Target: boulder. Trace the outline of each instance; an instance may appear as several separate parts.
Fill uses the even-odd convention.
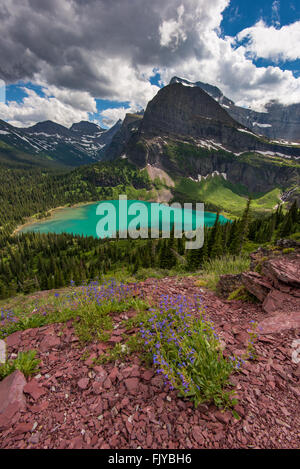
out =
[[[26,402],[23,390],[26,384],[26,380],[23,374],[18,370],[17,370],[0,382],[0,429],[4,430],[5,429],[10,427],[11,421],[15,414],[21,410],[25,410],[26,406]]]
[[[264,301],[267,296],[272,288],[272,284],[267,280],[259,274],[255,272],[246,272],[241,275],[243,286],[252,294],[261,301]]]
[[[290,253],[285,256],[271,258],[262,262],[261,267],[261,274],[254,272],[247,272],[242,274],[242,282],[246,289],[260,300],[263,304],[264,311],[270,314],[276,314],[282,312],[296,312],[300,311],[300,254],[296,253]]]
[[[236,275],[226,274],[228,275],[223,275],[221,276],[217,286],[217,292],[218,296],[225,298],[228,298],[229,295],[236,290],[241,286],[241,275]]]
[[[290,313],[284,312],[267,318],[260,322],[258,326],[261,334],[270,334],[277,333],[288,330],[296,329],[300,328],[300,309],[298,312]]]
[[[293,248],[300,251],[300,242],[295,240],[289,239],[281,239],[276,242],[276,246],[280,247],[281,248]]]
[[[265,262],[262,267],[262,274],[270,280],[275,287],[280,289],[281,282],[291,287],[296,288],[300,288],[300,255],[293,255],[269,260]]]
[[[283,292],[282,291],[273,289],[266,297],[263,303],[263,308],[266,313],[272,314],[276,314],[282,312],[300,312],[300,298]]]
[[[21,339],[22,331],[18,331],[12,334],[7,337],[6,338],[6,343],[8,347],[18,347],[18,346],[20,343]]]

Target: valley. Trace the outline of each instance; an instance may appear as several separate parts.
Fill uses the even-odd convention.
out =
[[[88,121],[77,122],[68,128],[51,121],[41,122],[26,128],[17,128],[0,120],[0,343],[7,345],[7,361],[0,365],[0,443],[3,448],[85,449],[196,448],[296,448],[298,443],[297,400],[299,396],[299,365],[290,360],[291,345],[299,332],[300,160],[300,146],[286,139],[286,129],[275,124],[283,111],[272,105],[268,117],[238,107],[217,88],[200,82],[192,83],[175,77],[170,84],[160,90],[143,111],[129,113],[108,130]],[[169,236],[150,239],[98,238],[96,208],[100,202],[113,201],[116,207],[119,196],[125,193],[130,203],[141,200],[148,209],[155,203],[205,203],[204,245],[198,249],[186,249],[187,231],[178,239],[172,229]],[[296,112],[294,124],[288,123],[294,141],[298,123]],[[18,388],[15,406],[10,407],[11,390]]]

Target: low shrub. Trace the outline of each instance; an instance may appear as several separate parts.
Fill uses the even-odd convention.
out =
[[[14,372],[14,371],[19,370],[27,377],[37,374],[39,370],[38,368],[40,360],[36,358],[36,351],[31,350],[24,352],[19,352],[17,358],[13,360],[8,360],[7,362],[0,366],[0,380],[3,380],[7,376]]]
[[[153,310],[148,320],[141,323],[141,334],[146,349],[152,353],[154,363],[158,368],[157,372],[163,375],[165,379],[165,384],[169,385],[170,389],[177,389],[180,396],[191,399],[197,407],[200,403],[213,401],[218,408],[230,408],[238,403],[233,397],[235,391],[229,389],[230,385],[229,378],[232,372],[241,366],[241,362],[235,358],[226,358],[223,353],[212,323],[206,320],[197,297],[193,304],[184,297],[179,296],[174,299],[164,297],[158,309]],[[195,317],[196,310],[199,317]]]

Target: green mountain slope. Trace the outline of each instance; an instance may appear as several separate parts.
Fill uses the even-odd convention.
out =
[[[182,202],[189,202],[194,201],[203,202],[207,210],[215,210],[220,209],[224,212],[236,215],[240,215],[245,208],[247,201],[248,193],[246,188],[240,185],[234,185],[226,180],[221,176],[209,177],[205,180],[198,182],[185,178],[179,178],[173,191],[174,198]],[[252,209],[256,212],[262,212],[271,211],[276,205],[280,203],[280,196],[281,192],[279,188],[276,188],[271,191],[263,195],[253,195]]]

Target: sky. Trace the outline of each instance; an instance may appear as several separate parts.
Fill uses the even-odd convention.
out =
[[[218,86],[226,96],[232,99],[239,105],[263,111],[267,101],[276,100],[286,105],[300,102],[300,0],[200,0],[106,0],[0,0],[0,118],[18,127],[26,127],[41,121],[52,120],[68,127],[82,120],[90,120],[106,128],[112,126],[119,118],[123,119],[126,113],[143,109],[161,87],[167,85],[174,75],[193,81],[201,81]]]

